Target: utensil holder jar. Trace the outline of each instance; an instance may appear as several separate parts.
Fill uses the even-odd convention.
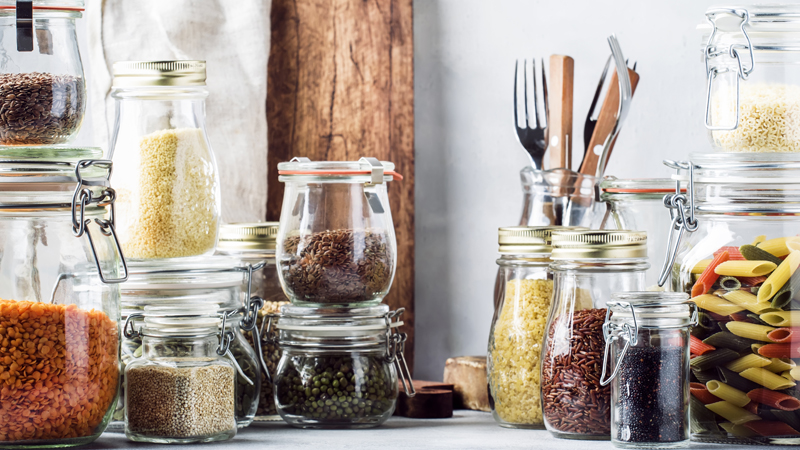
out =
[[[596,188],[597,178],[561,168],[545,171],[536,170],[528,166],[519,173],[523,192],[523,207],[520,222],[520,226],[562,226],[589,227],[595,222]]]

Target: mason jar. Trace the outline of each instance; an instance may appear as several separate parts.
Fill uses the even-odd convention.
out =
[[[774,5],[742,5],[709,8],[706,12],[706,20],[699,27],[703,34],[702,39],[703,59],[705,63],[706,82],[705,123],[713,149],[723,152],[800,152],[800,113],[797,106],[800,98],[800,49],[797,45],[800,34],[800,5],[794,4]]]
[[[126,170],[117,172],[113,181],[118,187],[118,215],[121,244],[128,257],[136,260],[169,259],[213,254],[216,246],[221,212],[220,182],[216,160],[207,136],[205,119],[206,65],[204,61],[128,61],[114,63],[111,95],[115,100],[115,120],[109,158]]]
[[[225,356],[234,337],[232,331],[225,331],[223,320],[225,313],[218,314],[213,310],[199,310],[191,314],[176,308],[146,307],[144,313],[135,313],[125,320],[124,337],[142,339],[143,355],[125,367],[125,431],[127,438],[133,441],[169,444],[208,442],[232,439],[237,433],[237,424],[234,412],[236,368]],[[136,325],[143,321],[143,326]]]
[[[112,162],[100,159],[102,150],[93,148],[51,148],[42,153],[47,159],[23,158],[31,154],[29,148],[0,148],[0,312],[0,448],[31,448],[74,447],[92,442],[104,431],[111,415],[119,384],[119,283],[128,278],[125,262],[117,242],[112,214],[115,194],[108,182]]]
[[[689,378],[690,330],[697,320],[696,305],[687,301],[688,295],[681,293],[649,292],[614,293],[608,305],[603,331],[606,340],[601,385],[610,385],[612,405],[611,424],[611,441],[618,448],[675,448],[688,446],[690,440],[689,425]]]
[[[395,274],[397,255],[397,244],[387,191],[387,183],[393,179],[401,179],[391,163],[369,158],[348,162],[313,162],[305,158],[295,158],[291,161],[278,164],[279,180],[286,183],[277,240],[276,255],[281,283],[288,298],[295,304],[310,306],[341,306],[352,307],[379,304],[389,291]]]
[[[76,20],[81,18],[84,10],[84,0],[36,0],[25,2],[13,0],[0,0],[0,44],[3,56],[0,66],[0,146],[30,146],[63,144],[69,142],[78,132],[82,124],[87,103],[85,81],[76,30]]]
[[[386,305],[358,308],[312,308],[287,305],[282,308],[275,325],[279,333],[278,340],[282,353],[275,378],[275,400],[279,415],[290,425],[301,428],[369,428],[378,426],[385,422],[395,410],[398,393],[398,373],[408,396],[416,395],[403,353],[406,335],[396,329],[404,323],[398,319],[404,310],[390,311]]]
[[[603,330],[607,304],[614,292],[643,291],[645,273],[649,266],[647,262],[647,238],[645,232],[631,231],[556,231],[552,233],[552,265],[554,280],[552,304],[545,330],[541,376],[543,417],[546,429],[558,438],[606,440],[610,439],[611,399],[610,387],[601,385],[604,343]]]
[[[730,444],[782,444],[800,433],[794,410],[800,408],[799,373],[796,366],[797,289],[800,284],[800,246],[797,235],[800,228],[800,154],[691,154],[691,162],[672,164],[690,181],[686,196],[667,202],[676,210],[675,215],[686,219],[676,222],[671,242],[681,242],[675,257],[666,259],[664,270],[671,273],[674,290],[689,294],[699,310],[699,324],[692,329],[691,381],[692,385],[692,440]]]

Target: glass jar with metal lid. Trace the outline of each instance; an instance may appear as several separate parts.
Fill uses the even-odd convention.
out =
[[[606,342],[601,383],[604,387],[610,384],[612,401],[611,430],[612,443],[619,448],[674,448],[687,446],[689,442],[689,376],[690,328],[698,322],[696,305],[687,301],[689,297],[683,293],[642,292],[614,293],[607,310],[603,331]]]
[[[287,296],[295,304],[311,306],[366,306],[380,303],[387,294],[394,278],[397,256],[397,245],[387,191],[387,182],[402,177],[394,171],[394,164],[371,158],[362,158],[358,161],[342,162],[313,162],[305,158],[295,158],[291,161],[278,164],[279,180],[286,183],[276,249],[281,283]]]
[[[398,394],[398,373],[408,396],[416,395],[403,353],[406,335],[396,329],[404,323],[398,319],[404,310],[391,311],[384,305],[361,308],[313,308],[285,305],[275,325],[279,333],[278,342],[283,352],[275,379],[275,399],[279,414],[288,424],[302,428],[366,428],[378,426],[386,421],[394,412]]]
[[[84,0],[36,0],[30,1],[0,0],[0,37],[3,57],[0,72],[0,145],[17,145],[28,146],[61,144],[69,142],[78,132],[82,123],[86,106],[86,94],[84,72],[78,45],[75,20],[81,18],[84,8]]]
[[[0,448],[44,448],[77,446],[92,442],[105,430],[116,399],[119,379],[119,286],[127,277],[125,262],[116,239],[113,216],[115,194],[108,181],[112,167],[110,161],[100,159],[102,151],[92,148],[49,148],[37,153],[47,159],[23,158],[32,153],[29,148],[0,147],[0,410]]]
[[[226,440],[236,436],[237,426],[235,411],[236,365],[224,356],[230,353],[230,344],[234,339],[233,332],[225,329],[226,312],[218,313],[215,305],[210,308],[196,308],[191,314],[181,307],[147,306],[143,313],[133,314],[126,319],[123,333],[127,339],[142,339],[143,355],[125,367],[125,430],[127,438],[134,441],[162,443],[190,443]],[[139,321],[145,324],[141,327],[136,327]]]
[[[667,201],[674,211],[671,253],[664,266],[664,282],[669,281],[670,271],[674,290],[688,293],[699,309],[699,324],[692,329],[691,381],[695,398],[702,404],[692,408],[692,440],[730,443],[783,443],[800,435],[800,426],[794,414],[800,407],[800,371],[795,367],[798,358],[797,311],[800,295],[800,236],[800,156],[793,154],[691,154],[691,162],[668,163],[689,181],[686,195],[672,195]]]
[[[723,152],[800,152],[800,63],[800,50],[797,45],[800,35],[800,5],[746,5],[708,8],[705,21],[699,28],[703,33],[703,48],[706,76],[706,95],[705,124],[714,149]]]
[[[650,267],[647,261],[647,235],[642,231],[554,231],[552,235],[551,267],[554,276],[553,299],[547,322],[543,347],[541,383],[543,415],[546,428],[556,437],[574,439],[591,439],[604,440],[610,438],[610,389],[600,384],[604,341],[602,329],[606,313],[606,305],[614,292],[643,291],[645,271]]]
[[[131,62],[116,62],[113,67],[113,85],[111,95],[115,100],[116,116],[110,156],[117,165],[126,168],[115,175],[114,183],[119,186],[118,214],[120,239],[127,256],[132,259],[164,259],[213,254],[217,242],[221,205],[219,174],[214,155],[207,137],[205,120],[206,78],[206,65],[204,61],[159,61]]]

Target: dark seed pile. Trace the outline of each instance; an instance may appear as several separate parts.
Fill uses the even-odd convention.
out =
[[[284,279],[290,294],[299,301],[313,303],[355,303],[372,301],[383,296],[389,288],[393,271],[393,255],[383,232],[376,230],[351,230],[339,229],[320,232],[305,236],[295,236],[287,238],[284,243],[284,257],[280,264]]]
[[[47,145],[64,143],[77,131],[81,124],[84,112],[85,90],[83,79],[79,77],[34,72],[18,74],[0,74],[0,145]]]
[[[286,360],[286,366],[281,369],[276,381],[278,408],[285,414],[318,421],[322,423],[349,423],[378,418],[392,413],[398,390],[397,382],[392,379],[390,367],[382,357],[356,356],[304,357],[296,356]]]
[[[588,309],[574,312],[571,322],[564,321],[564,316],[556,317],[548,332],[548,340],[543,360],[542,383],[543,410],[545,419],[550,427],[560,432],[589,435],[610,435],[610,386],[600,386],[605,341],[603,337],[602,326],[605,320],[606,309]],[[569,342],[559,341],[554,342],[554,335],[564,335],[570,336]]]
[[[642,348],[630,347],[622,363],[618,374],[619,392],[619,417],[617,425],[617,439],[626,442],[672,442],[686,440],[683,382],[686,378],[683,349],[679,347],[646,347]]]

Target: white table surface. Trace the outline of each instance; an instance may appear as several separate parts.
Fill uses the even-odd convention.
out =
[[[173,447],[182,450],[201,448],[206,450],[217,449],[254,449],[258,448],[283,449],[318,448],[327,450],[398,449],[520,449],[597,450],[614,448],[609,441],[580,441],[555,439],[545,430],[520,430],[497,427],[490,413],[461,410],[457,410],[451,419],[411,419],[394,417],[379,428],[362,430],[308,430],[296,429],[282,423],[257,424],[240,431],[234,439],[223,442]],[[127,442],[123,434],[106,432],[92,444],[82,449],[156,448],[165,449],[164,445]],[[726,450],[732,446],[707,444],[694,444],[689,448]],[[737,450],[767,449],[776,447],[756,446],[735,446]]]

